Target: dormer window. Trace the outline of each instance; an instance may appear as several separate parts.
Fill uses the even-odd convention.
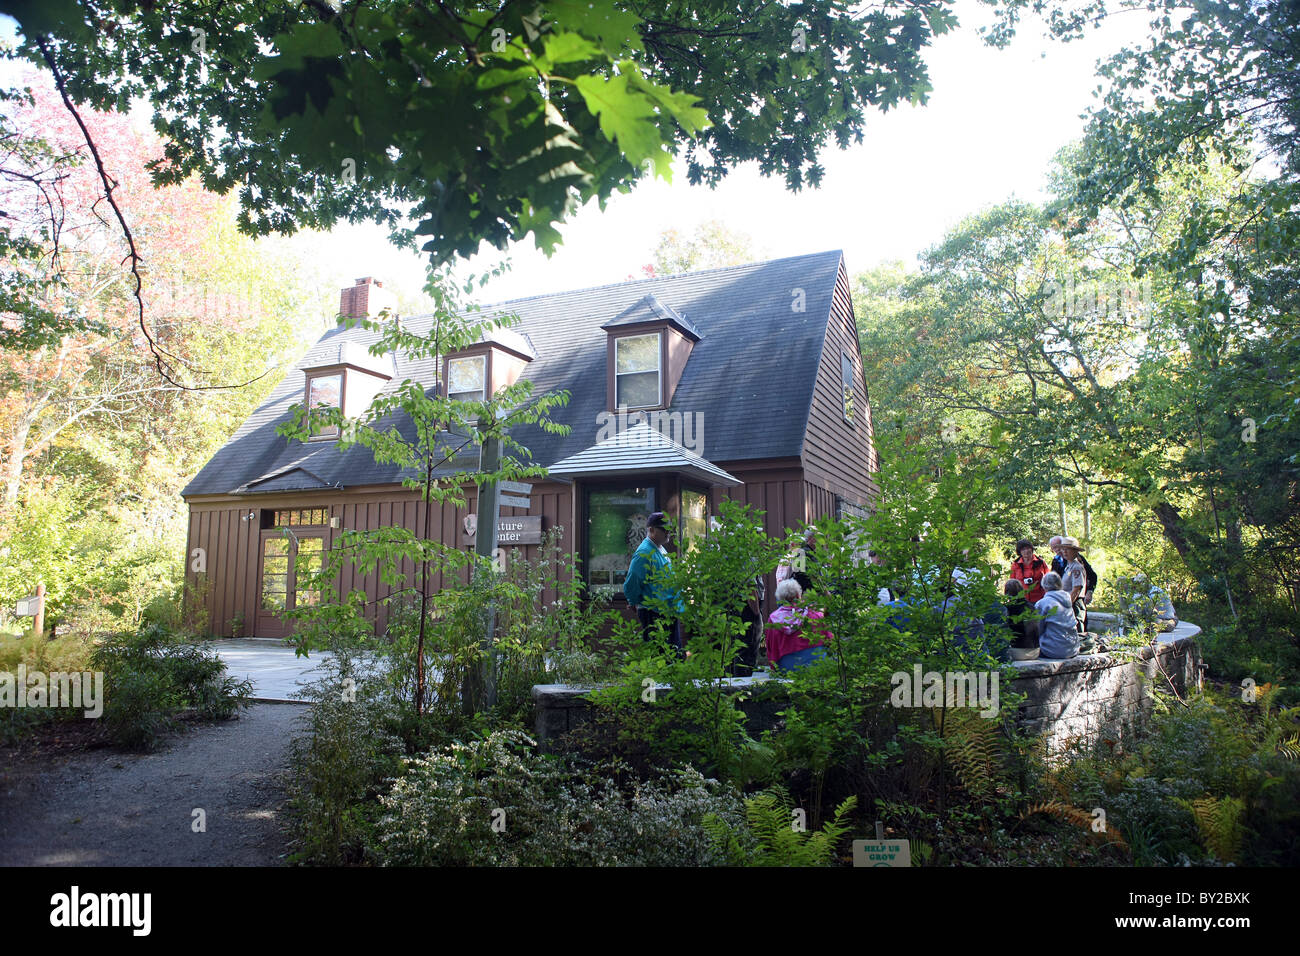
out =
[[[487,355],[475,355],[449,359],[448,367],[448,398],[455,400],[482,402],[486,397]]]
[[[635,408],[654,407],[662,404],[661,348],[661,334],[657,332],[648,334],[615,338],[615,405],[619,407]]]
[[[612,412],[620,408],[637,409],[670,408],[695,343],[701,339],[700,332],[686,317],[652,295],[646,295],[601,326],[607,333],[607,408]]]
[[[310,376],[307,382],[307,405],[309,412],[319,408],[343,408],[343,375],[342,371]],[[322,426],[314,425],[312,433],[312,440],[332,440],[339,436],[339,429],[337,425]]]

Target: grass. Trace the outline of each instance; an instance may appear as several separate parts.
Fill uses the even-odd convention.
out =
[[[66,672],[92,670],[89,663],[93,644],[83,635],[73,634],[60,636],[52,641],[29,633],[25,636],[16,636],[10,632],[4,632],[0,637],[0,671],[15,672],[19,664],[25,663],[29,669]]]

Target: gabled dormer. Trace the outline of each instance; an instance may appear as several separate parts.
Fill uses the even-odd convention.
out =
[[[442,394],[448,398],[470,401],[483,401],[489,395],[494,395],[502,389],[517,382],[527,364],[538,356],[530,337],[507,327],[494,327],[486,330],[475,344],[444,357],[440,382],[445,383]]]
[[[393,355],[374,356],[362,342],[342,337],[357,334],[341,328],[311,349],[300,364],[305,377],[303,402],[309,409],[325,406],[340,408],[346,417],[355,418],[363,415],[378,394],[397,372]],[[395,307],[395,300],[377,279],[367,277],[356,280],[355,286],[343,288],[340,298],[340,318],[378,317],[382,311]],[[338,439],[338,426],[317,429],[310,441],[329,441]]]
[[[607,392],[606,407],[612,412],[623,406],[632,409],[668,408],[694,345],[702,338],[699,330],[684,316],[649,293],[601,327],[607,332]]]
[[[304,366],[304,403],[310,409],[322,406],[340,408],[347,418],[356,418],[362,416],[378,394],[393,377],[395,371],[392,356],[371,356],[366,346],[349,340],[327,350],[314,349],[309,364]],[[317,430],[310,441],[338,439],[337,425]]]

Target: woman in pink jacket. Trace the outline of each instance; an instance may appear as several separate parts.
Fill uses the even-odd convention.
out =
[[[833,638],[831,632],[824,630],[812,631],[812,641],[804,635],[805,628],[824,617],[823,612],[800,607],[802,589],[794,578],[788,578],[779,583],[776,589],[776,599],[782,605],[769,615],[765,636],[767,655],[771,663],[785,670],[807,666],[826,655],[826,643]]]

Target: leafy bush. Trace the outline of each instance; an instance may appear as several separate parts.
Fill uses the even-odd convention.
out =
[[[211,650],[182,639],[155,625],[148,625],[133,633],[115,635],[94,648],[90,666],[104,672],[104,718],[116,743],[130,749],[149,749],[157,745],[164,733],[176,726],[174,718],[178,710],[191,709],[202,719],[227,719],[246,704],[252,689],[249,681],[237,681],[227,675],[225,663]]]
[[[341,647],[321,660],[321,677],[304,689],[304,696],[313,703],[308,713],[308,733],[295,739],[290,750],[290,795],[297,846],[294,858],[299,862],[333,865],[364,862],[380,807],[377,800],[386,779],[400,773],[404,744],[393,728],[398,707],[384,677],[353,651]]]
[[[740,821],[740,795],[688,768],[650,781],[637,781],[626,793],[612,777],[577,773],[560,759],[540,754],[529,737],[519,731],[497,731],[487,736],[434,751],[411,762],[409,770],[380,801],[387,812],[379,821],[377,854],[384,865],[468,865],[591,866],[616,865],[699,866],[725,862],[701,826],[710,813],[734,825]]]
[[[1204,660],[1213,677],[1237,683],[1248,676],[1259,682],[1300,682],[1300,651],[1281,628],[1250,627],[1240,623],[1208,627],[1198,639]]]

